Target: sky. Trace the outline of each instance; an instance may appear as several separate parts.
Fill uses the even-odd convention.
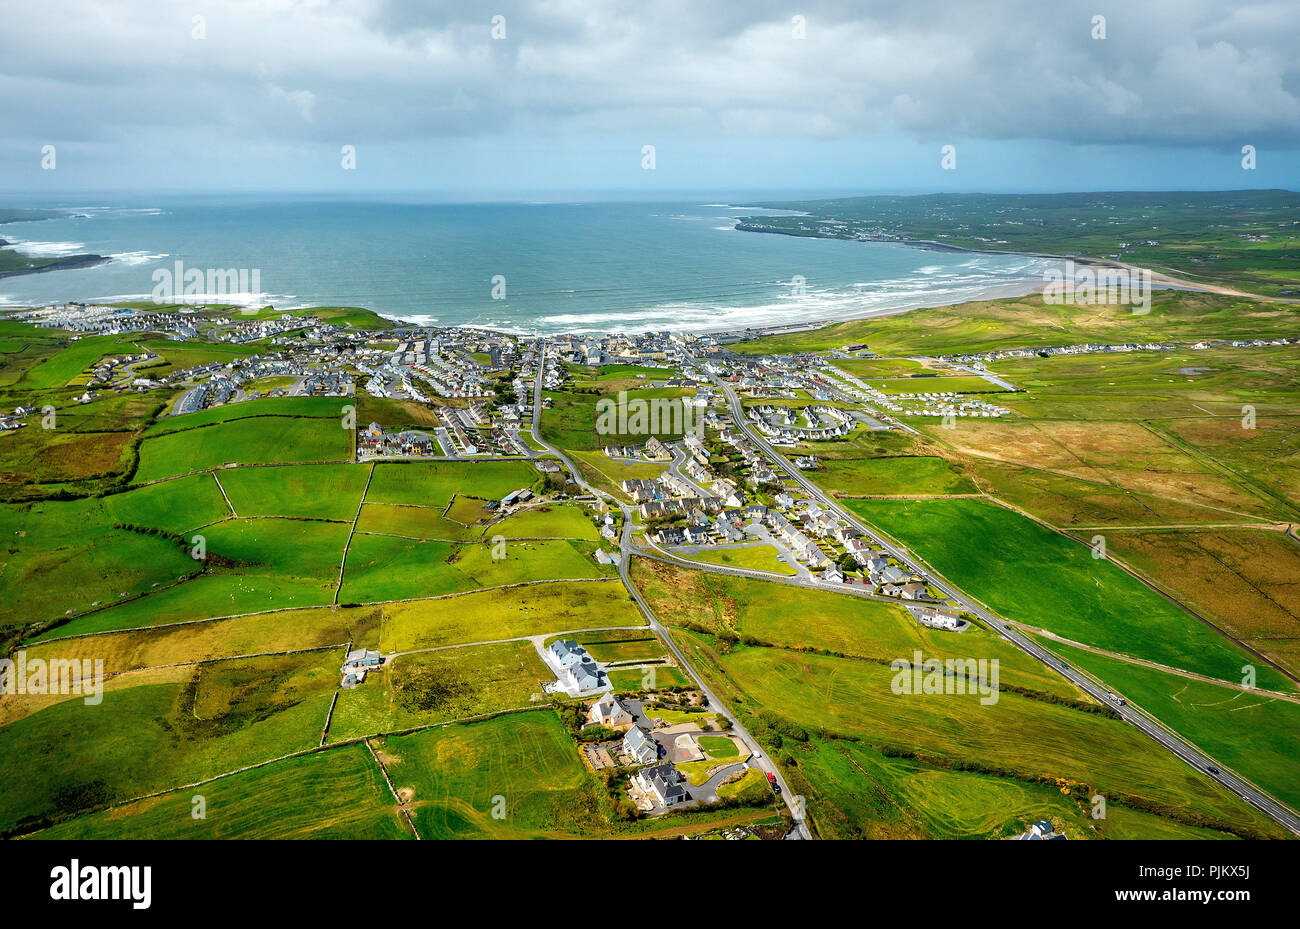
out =
[[[669,0],[624,3],[582,0],[458,3],[422,0],[0,0],[0,190],[32,195],[93,191],[307,191],[344,195],[410,190],[453,199],[507,199],[620,195],[651,197],[679,191],[777,191],[796,195],[892,192],[1300,187],[1300,14],[1294,1],[1104,0],[901,2]]]

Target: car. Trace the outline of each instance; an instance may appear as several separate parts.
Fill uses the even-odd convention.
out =
[[[1206,766],[1206,770],[1209,774],[1214,775],[1218,775],[1220,772],[1216,767],[1212,766]]]

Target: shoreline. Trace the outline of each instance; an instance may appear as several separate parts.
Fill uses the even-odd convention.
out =
[[[899,245],[924,251],[1025,258],[1062,262],[1071,261],[1078,265],[1113,268],[1151,274],[1151,287],[1162,289],[1178,289],[1258,300],[1297,304],[1300,299],[1251,294],[1218,284],[1194,281],[1122,261],[1084,256],[974,248],[929,240],[901,238],[870,238],[800,233],[748,224],[736,218],[734,231],[781,235],[791,237]],[[1018,299],[1042,292],[1047,282],[1021,282],[986,286],[972,293],[946,297],[937,295],[904,299],[896,305],[812,317],[784,324],[762,324],[679,330],[714,337],[734,336],[743,341],[773,335],[814,331],[838,324],[896,315],[907,312],[1002,299]],[[61,270],[77,270],[112,263],[112,257],[88,254],[64,256],[45,266],[0,271],[0,279]],[[537,331],[537,327],[522,325],[509,329],[470,323],[430,324],[375,310],[376,315],[393,323],[400,329],[453,328],[475,329],[526,338],[530,330]],[[578,334],[619,334],[633,332],[637,329],[569,330],[559,329],[549,335]],[[6,313],[25,308],[15,304],[5,306]]]

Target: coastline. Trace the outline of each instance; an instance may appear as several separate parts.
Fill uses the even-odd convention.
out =
[[[1116,260],[1085,256],[973,248],[926,240],[901,237],[887,238],[871,238],[801,233],[766,227],[748,225],[738,218],[735,227],[736,231],[838,241],[851,241],[872,244],[896,244],[923,250],[980,255],[1011,256],[1073,262],[1077,265],[1120,269],[1151,274],[1152,288],[1176,289],[1282,303],[1300,303],[1300,299],[1252,294],[1219,284],[1193,281],[1149,268]],[[707,330],[701,332],[712,336],[737,335],[747,339],[765,336],[817,330],[841,323],[894,315],[917,310],[999,299],[1015,299],[1041,292],[1047,284],[1028,286],[1011,284],[983,289],[975,296],[925,301],[909,301],[896,307],[882,308],[857,314],[840,315],[778,326],[761,326]]]

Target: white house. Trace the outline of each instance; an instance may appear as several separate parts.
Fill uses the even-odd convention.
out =
[[[669,807],[689,799],[683,783],[683,777],[671,762],[664,763],[645,768],[634,776],[637,784],[643,791],[655,797],[662,806]]]
[[[624,752],[634,758],[637,763],[644,765],[652,764],[658,760],[659,754],[659,746],[646,730],[639,725],[633,725],[624,736],[623,745]]]
[[[576,664],[581,663],[587,656],[585,650],[574,641],[568,641],[557,638],[548,648],[556,664],[561,670],[569,668]]]

